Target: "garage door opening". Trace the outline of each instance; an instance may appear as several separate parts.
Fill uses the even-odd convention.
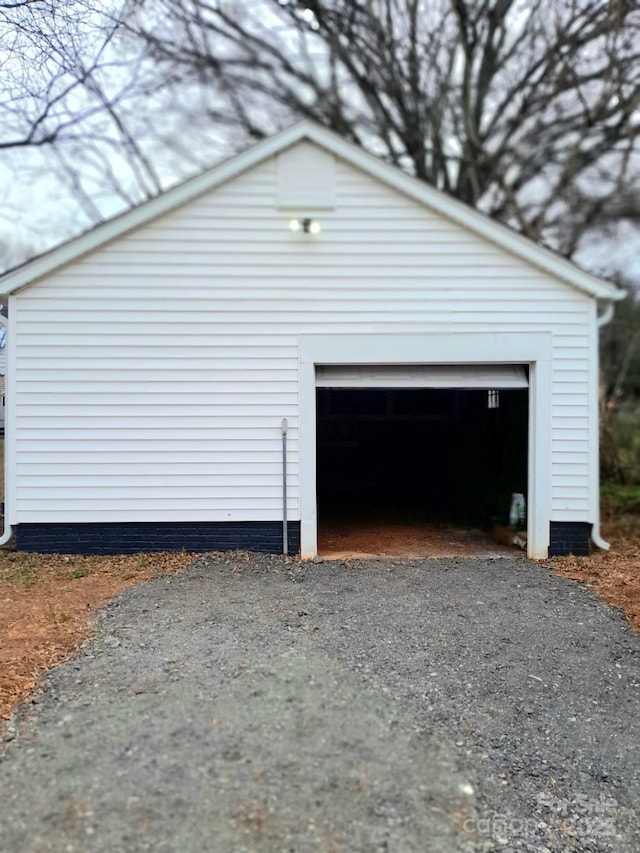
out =
[[[405,553],[422,544],[426,551],[445,554],[448,539],[459,540],[463,554],[465,540],[474,552],[499,549],[487,533],[493,523],[507,524],[512,493],[527,494],[528,418],[528,388],[317,387],[317,490],[319,553]],[[319,375],[320,384],[337,380]],[[521,369],[524,385],[527,377]]]

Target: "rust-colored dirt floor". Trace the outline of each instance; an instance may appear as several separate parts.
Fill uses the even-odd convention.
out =
[[[349,559],[371,557],[388,557],[425,558],[468,556],[513,556],[522,553],[513,546],[509,547],[494,540],[487,534],[479,530],[441,523],[392,520],[329,520],[321,524],[319,532],[318,549],[320,555],[326,559]]]

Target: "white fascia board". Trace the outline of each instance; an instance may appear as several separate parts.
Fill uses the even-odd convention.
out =
[[[307,136],[304,125],[295,125],[239,154],[234,155],[213,168],[106,222],[35,259],[0,279],[0,296],[13,293],[86,254],[101,247],[138,227],[148,223],[223,184],[294,144]]]
[[[588,274],[569,261],[477,211],[377,158],[325,128],[304,120],[239,154],[235,155],[208,171],[179,185],[146,203],[123,214],[23,266],[0,281],[0,296],[12,293],[118,237],[171,211],[224,183],[303,140],[309,140],[359,169],[473,232],[479,235],[592,297],[607,300],[621,300],[627,294],[612,284]]]

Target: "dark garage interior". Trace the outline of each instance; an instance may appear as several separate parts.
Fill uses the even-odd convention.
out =
[[[317,392],[317,479],[320,540],[324,524],[348,521],[384,525],[399,522],[433,522],[489,529],[493,522],[507,524],[512,493],[527,493],[528,389],[477,390],[393,388],[318,388]]]

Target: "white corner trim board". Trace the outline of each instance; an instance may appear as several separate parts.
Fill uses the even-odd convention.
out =
[[[299,338],[301,556],[309,559],[317,554],[316,445],[316,367],[320,365],[394,365],[517,364],[529,366],[529,373],[528,526],[528,557],[542,560],[548,555],[551,511],[551,447],[552,337],[546,331],[525,333],[460,333],[417,335],[304,335]]]
[[[591,514],[595,520],[592,526],[591,539],[594,545],[601,550],[610,551],[610,544],[602,537],[600,527],[600,494],[599,451],[600,423],[599,398],[599,374],[596,369],[591,375],[590,412],[590,419],[592,434],[590,445],[591,488],[590,492],[591,502]],[[597,347],[599,343],[599,330],[612,321],[614,314],[614,303],[608,300],[601,314],[597,314],[597,305],[594,306],[592,316],[592,338]]]
[[[13,433],[10,416],[14,410],[7,404],[5,414],[5,439],[3,444],[4,460],[4,528],[0,537],[0,547],[10,542],[14,535],[14,528],[11,523],[10,502],[12,491],[11,479],[12,475],[12,437]],[[9,324],[8,319],[0,314],[0,323],[5,329],[7,333],[6,342],[6,354],[5,393],[7,401],[11,401],[13,394],[12,387],[14,383],[15,370],[13,368],[13,350],[15,346],[15,342],[9,332]]]

